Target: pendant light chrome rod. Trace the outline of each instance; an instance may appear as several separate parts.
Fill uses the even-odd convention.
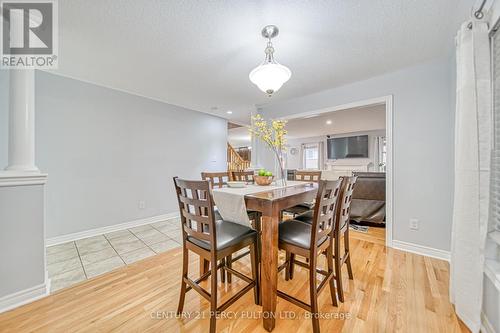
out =
[[[276,37],[279,33],[279,29],[274,25],[267,25],[269,26],[265,26],[262,30],[261,33],[263,37],[268,39],[267,47],[265,49],[266,58],[265,59],[265,63],[275,63],[273,55],[274,51],[274,48],[272,42],[272,38]]]

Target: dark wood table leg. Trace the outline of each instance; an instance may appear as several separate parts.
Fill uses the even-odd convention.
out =
[[[275,209],[270,209],[268,213],[263,213],[261,222],[262,234],[262,242],[261,279],[263,322],[264,328],[268,331],[272,331],[275,326],[275,319],[277,299],[277,278],[278,256],[278,233],[279,211]]]

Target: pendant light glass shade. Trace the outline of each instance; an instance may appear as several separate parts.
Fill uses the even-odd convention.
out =
[[[259,89],[266,93],[270,96],[281,88],[283,84],[289,80],[291,76],[291,71],[286,67],[277,63],[266,62],[252,70],[249,75],[249,78],[251,82],[258,86]]]

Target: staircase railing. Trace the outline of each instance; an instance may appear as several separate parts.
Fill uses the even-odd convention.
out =
[[[236,171],[244,171],[250,168],[250,161],[244,160],[232,146],[228,143],[227,148],[227,164],[228,170],[229,172]]]

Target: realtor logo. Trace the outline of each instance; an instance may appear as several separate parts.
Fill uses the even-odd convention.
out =
[[[1,18],[2,22],[1,45],[1,57],[0,67],[3,69],[13,68],[18,69],[27,69],[31,68],[46,69],[52,69],[57,68],[57,4],[55,0],[32,0],[29,2],[11,1],[1,1]]]

